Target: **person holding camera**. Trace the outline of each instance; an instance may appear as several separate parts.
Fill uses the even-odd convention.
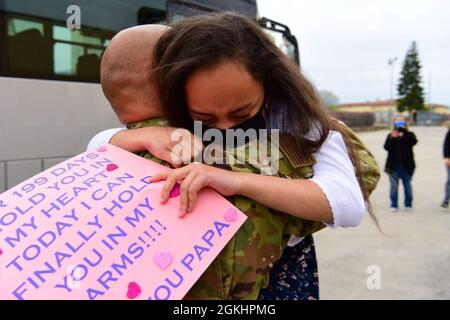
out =
[[[402,180],[405,196],[404,203],[405,211],[409,212],[412,211],[412,205],[413,197],[411,181],[415,169],[415,165],[413,147],[418,141],[414,133],[408,130],[407,121],[406,117],[402,115],[395,117],[393,124],[393,130],[388,135],[383,148],[388,152],[385,168],[385,172],[390,176],[390,190],[391,212],[398,212],[398,185],[400,180]]]

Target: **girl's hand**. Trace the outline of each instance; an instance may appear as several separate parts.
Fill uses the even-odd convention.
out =
[[[175,167],[179,167],[184,163],[189,163],[197,157],[201,156],[203,145],[201,140],[196,137],[186,129],[175,128],[171,127],[156,127],[147,127],[130,130],[124,130],[117,133],[111,138],[110,143],[128,151],[135,153],[147,150],[154,156],[171,164]]]
[[[224,196],[228,196],[236,194],[239,188],[239,173],[235,173],[221,169],[216,168],[199,163],[193,163],[184,167],[160,173],[154,176],[149,181],[153,183],[163,180],[167,180],[166,181],[161,193],[161,204],[168,201],[170,192],[178,181],[180,181],[180,206],[179,217],[184,217],[187,213],[192,211],[197,201],[199,191],[206,187],[211,187]]]

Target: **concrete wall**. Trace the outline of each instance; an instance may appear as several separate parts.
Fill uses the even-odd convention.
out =
[[[0,77],[0,192],[57,163],[84,151],[91,137],[101,130],[119,125],[107,101],[104,97],[99,84],[58,81],[24,79]]]

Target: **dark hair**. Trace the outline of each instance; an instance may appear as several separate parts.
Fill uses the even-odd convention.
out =
[[[154,76],[157,83],[164,115],[172,126],[190,128],[193,121],[189,113],[185,97],[185,85],[188,78],[192,73],[200,69],[216,66],[220,61],[231,60],[240,62],[255,79],[263,83],[269,103],[271,98],[280,97],[286,105],[286,115],[284,123],[296,140],[299,150],[307,154],[315,153],[325,141],[331,129],[341,132],[347,145],[352,162],[356,166],[359,183],[371,215],[378,224],[368,201],[368,194],[361,178],[361,171],[357,162],[354,147],[349,136],[337,121],[331,118],[327,110],[322,107],[315,88],[299,70],[298,65],[290,60],[275,44],[256,22],[250,18],[233,13],[208,14],[192,17],[174,24],[171,28],[162,35],[154,49]],[[309,131],[317,132],[319,137],[316,141],[305,138]]]

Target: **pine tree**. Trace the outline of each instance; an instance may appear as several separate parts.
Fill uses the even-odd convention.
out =
[[[425,109],[424,102],[424,90],[421,84],[421,78],[420,71],[422,67],[419,58],[416,42],[414,41],[408,51],[403,64],[400,81],[398,85],[397,111],[402,112],[406,110],[410,112],[416,110],[421,110]]]

